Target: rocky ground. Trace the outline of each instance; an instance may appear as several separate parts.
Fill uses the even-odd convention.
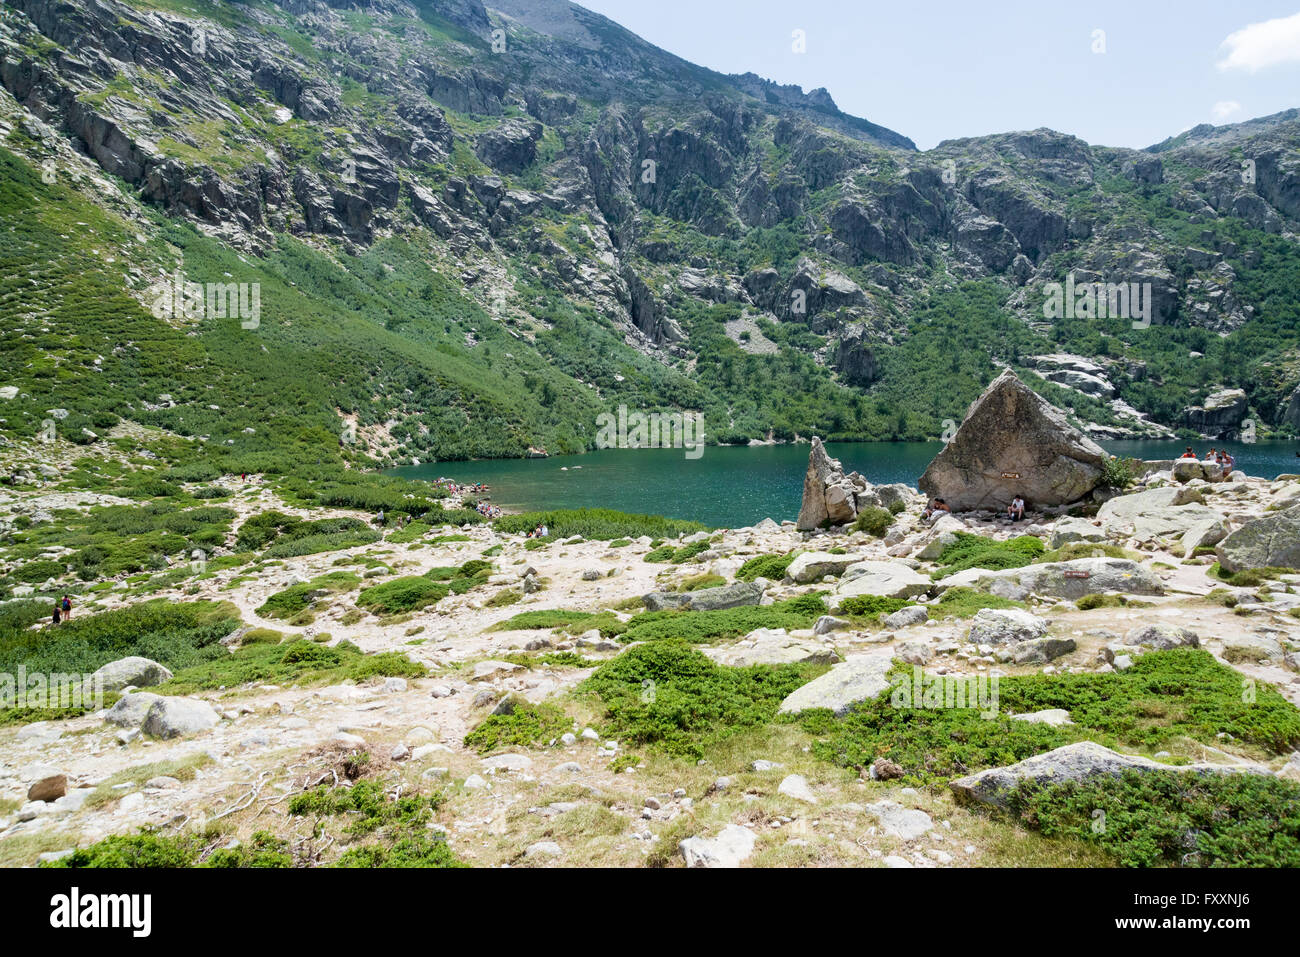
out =
[[[267,829],[288,838],[305,859],[329,860],[332,842],[286,811],[288,798],[306,788],[339,780],[340,756],[365,750],[373,759],[372,772],[393,794],[443,789],[447,797],[430,826],[445,833],[452,851],[470,864],[547,866],[679,864],[950,866],[1095,863],[1087,849],[1055,843],[997,821],[945,788],[917,789],[818,761],[798,725],[774,723],[734,737],[697,764],[642,748],[632,769],[616,763],[630,746],[601,735],[592,702],[571,693],[593,668],[523,666],[502,658],[547,643],[598,660],[626,653],[626,646],[589,635],[488,629],[522,611],[626,609],[643,595],[667,593],[705,570],[726,580],[723,590],[690,592],[694,606],[777,601],[814,590],[827,591],[831,609],[855,594],[910,596],[918,603],[878,624],[827,616],[807,631],[759,632],[705,649],[720,663],[838,662],[827,675],[798,690],[802,702],[839,708],[885,689],[884,669],[894,657],[951,676],[1120,670],[1148,650],[1192,643],[1300,705],[1299,574],[1285,573],[1261,585],[1234,586],[1210,577],[1211,554],[1184,555],[1186,534],[1217,522],[1202,544],[1261,519],[1282,522],[1300,500],[1298,479],[1175,482],[1159,472],[1089,518],[1031,515],[1015,526],[979,513],[921,522],[922,498],[913,491],[883,538],[842,529],[799,532],[790,521],[703,534],[707,549],[681,565],[649,563],[647,537],[618,548],[599,541],[554,542],[537,550],[486,525],[465,528],[466,542],[394,544],[388,541],[293,559],[249,581],[230,568],[171,598],[233,601],[246,626],[352,642],[366,652],[399,651],[429,668],[429,677],[296,687],[255,684],[192,695],[212,706],[214,722],[198,721],[196,733],[162,737],[109,723],[102,712],[68,720],[0,728],[0,863],[20,866],[146,826],[171,834],[215,823],[228,843]],[[380,580],[463,563],[497,547],[488,584],[393,621],[349,614],[355,595],[326,596],[310,626],[260,617],[267,596],[331,570],[342,557],[381,561]],[[1053,548],[1080,542],[1123,547],[1133,558],[1088,557],[1003,571],[971,569],[935,583],[927,576],[944,541],[960,530],[1000,540],[1029,533]],[[464,736],[513,693],[532,701],[560,702],[574,723],[563,739],[481,755],[463,744]],[[1022,600],[1025,610],[984,611],[973,618],[944,617],[934,595],[959,584]],[[1300,758],[1260,760],[1223,739],[1216,747],[1189,741],[1179,756],[1220,765],[1248,765],[1300,778]],[[735,573],[749,557],[802,551],[782,580],[735,585]],[[295,511],[255,481],[236,498],[241,518],[271,507]],[[1079,608],[1078,599],[1094,594],[1140,596],[1142,607]],[[9,494],[6,508],[25,512],[52,504],[37,492]],[[526,591],[515,604],[492,608],[495,594]],[[111,592],[98,603],[107,610],[124,601]],[[49,800],[28,800],[43,780]]]

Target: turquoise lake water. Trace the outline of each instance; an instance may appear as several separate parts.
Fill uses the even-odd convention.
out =
[[[459,482],[483,482],[490,486],[489,500],[504,507],[516,509],[598,507],[696,520],[715,527],[741,527],[770,517],[778,521],[797,517],[809,450],[808,444],[746,447],[706,447],[698,459],[687,459],[682,449],[601,450],[583,455],[526,460],[512,459],[447,462],[393,469],[390,473],[428,481],[443,475]],[[874,483],[904,482],[913,486],[942,445],[938,441],[894,443],[830,443],[827,452]],[[1246,474],[1272,477],[1279,473],[1300,471],[1296,442],[1242,443],[1194,442],[1198,454],[1212,446],[1229,448]],[[1120,441],[1100,443],[1112,454],[1148,459],[1177,458],[1187,444],[1182,441]]]

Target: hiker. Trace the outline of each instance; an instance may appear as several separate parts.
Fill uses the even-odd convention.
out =
[[[385,516],[385,511],[381,508],[378,513],[377,518],[377,524],[384,525],[386,521]]]
[[[61,619],[61,606],[59,602],[56,602],[53,609],[52,620],[52,626],[59,626]]]
[[[1008,516],[1011,521],[1018,521],[1023,520],[1024,515],[1025,503],[1021,496],[1017,494],[1009,505],[1007,511]]]
[[[1187,459],[1196,460],[1197,456],[1192,447],[1189,445],[1184,453],[1179,459]]]
[[[60,604],[62,613],[63,620],[70,620],[72,607],[69,595],[63,594]]]

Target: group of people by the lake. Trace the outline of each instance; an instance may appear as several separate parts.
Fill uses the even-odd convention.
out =
[[[1235,469],[1236,465],[1235,457],[1226,450],[1211,448],[1202,461],[1199,457],[1190,444],[1179,460],[1199,460],[1205,463],[1211,463],[1219,466],[1230,472]]]
[[[447,490],[451,495],[481,494],[489,490],[488,486],[482,483],[471,483],[461,484],[445,477],[440,477],[433,483],[437,487]]]
[[[490,519],[494,519],[501,516],[503,513],[500,507],[492,505],[483,501],[479,501],[476,506],[476,511],[481,515]]]
[[[549,529],[547,525],[543,523],[540,523],[531,531],[527,535],[528,538],[543,538],[549,536]]]

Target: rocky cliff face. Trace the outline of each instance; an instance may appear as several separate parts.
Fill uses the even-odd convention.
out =
[[[951,280],[994,283],[1009,321],[1027,328],[1045,353],[1081,352],[1090,369],[1026,365],[1012,352],[1001,358],[1078,399],[1077,418],[1101,423],[1099,434],[1158,434],[1162,426],[1202,428],[1185,413],[1199,387],[1240,387],[1261,425],[1294,428],[1294,314],[1272,295],[1268,277],[1297,270],[1296,230],[1300,227],[1300,116],[1294,111],[1233,127],[1197,129],[1146,151],[1101,148],[1047,129],[952,141],[922,154],[902,135],[839,111],[829,93],[776,86],[751,74],[727,78],[654,48],[604,18],[561,0],[285,0],[271,7],[199,6],[202,16],[107,0],[10,0],[0,31],[0,84],[24,115],[125,184],[137,199],[254,254],[293,234],[325,249],[356,253],[385,237],[426,229],[451,274],[512,276],[607,318],[630,346],[667,363],[698,361],[703,347],[681,317],[693,307],[721,303],[792,330],[788,340],[852,391],[892,385],[889,356],[911,334],[911,313]],[[1262,320],[1290,328],[1292,352],[1271,333],[1250,368],[1182,370],[1177,382],[1136,374],[1148,351],[1184,348],[1189,334],[1242,335]],[[1077,287],[1143,289],[1147,313],[1106,325],[1094,311],[1046,318],[1043,300],[1070,273]],[[501,300],[545,326],[513,282],[464,286],[484,302]],[[10,139],[37,166],[54,154],[48,143]],[[1159,387],[1174,394],[1167,406],[1153,397]]]

